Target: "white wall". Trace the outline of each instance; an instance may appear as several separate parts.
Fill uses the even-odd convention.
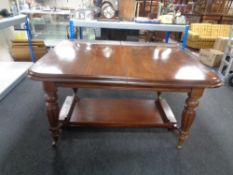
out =
[[[10,10],[10,5],[9,0],[0,0],[0,11],[1,9],[5,9],[5,8],[9,10]]]
[[[13,29],[11,28],[5,28],[7,29],[0,30],[0,61],[12,61],[12,58],[9,52],[10,46],[10,41],[13,37]]]
[[[0,61],[12,61],[12,58],[9,52],[10,45],[10,41],[13,36],[12,28],[8,28],[6,29],[0,30]],[[9,10],[10,10],[10,8],[9,1],[7,0],[0,0],[0,10],[5,8]]]

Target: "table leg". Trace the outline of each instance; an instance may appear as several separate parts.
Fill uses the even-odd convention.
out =
[[[43,83],[45,94],[46,105],[47,111],[47,115],[50,127],[50,129],[51,135],[53,140],[52,145],[55,146],[59,138],[60,134],[59,116],[59,108],[57,100],[58,99],[57,94],[57,88],[54,84],[54,83],[45,82]]]
[[[192,89],[192,90],[189,94],[188,92],[188,97],[186,100],[184,109],[182,115],[181,128],[179,136],[179,141],[177,147],[179,149],[181,149],[184,142],[188,137],[189,133],[189,130],[195,118],[196,114],[196,110],[198,106],[200,97],[202,96],[204,89]]]

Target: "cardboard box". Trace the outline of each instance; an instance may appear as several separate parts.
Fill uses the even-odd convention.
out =
[[[227,37],[218,37],[215,42],[214,45],[214,47],[213,48],[220,51],[225,52],[225,51],[228,41],[229,38]],[[233,39],[231,43],[233,44]]]
[[[211,67],[215,67],[219,66],[223,57],[224,53],[218,50],[212,49],[201,49],[200,51],[200,55],[199,60],[204,64]]]

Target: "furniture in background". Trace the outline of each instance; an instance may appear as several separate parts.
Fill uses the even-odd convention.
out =
[[[167,5],[168,1],[165,2],[164,0],[136,0],[136,9],[135,16],[138,17],[138,16],[143,17],[158,18],[161,14],[162,16],[162,4],[166,3]],[[182,33],[180,32],[173,32],[172,31],[171,36],[168,32],[166,33],[162,31],[145,31],[144,33],[140,35],[140,38],[145,38],[143,39],[147,42],[158,42],[162,41],[165,37],[170,37],[180,42],[181,40],[182,42]],[[173,1],[174,5],[174,9],[177,11],[179,10],[182,14],[186,16],[187,13],[192,13],[193,5],[194,5],[192,0],[175,0]],[[191,20],[190,16],[187,25]],[[193,18],[192,16],[192,20],[193,22]]]
[[[32,34],[33,38],[37,39],[41,39],[45,41],[47,47],[53,46],[60,41],[61,41],[68,38],[68,30],[70,14],[70,10],[22,10],[20,13],[27,15],[30,21]]]
[[[233,20],[233,1],[231,0],[196,0],[195,3],[193,13],[196,14],[200,15],[200,22],[216,23],[223,24],[232,24]]]
[[[209,23],[224,24],[232,24],[233,22],[233,14],[231,15],[219,14],[203,15],[203,14],[199,16],[201,17],[199,22],[204,23]]]
[[[166,44],[161,45],[141,43],[115,42],[102,42],[98,41],[88,42],[79,42],[63,41],[29,69],[28,74],[29,78],[35,80],[42,81],[44,89],[48,119],[50,126],[51,135],[53,140],[53,145],[56,145],[61,133],[61,126],[67,127],[72,126],[117,127],[153,127],[177,129],[177,122],[173,113],[167,102],[161,96],[161,92],[180,92],[187,93],[188,95],[182,115],[182,119],[179,134],[178,148],[181,148],[184,142],[189,136],[189,130],[195,118],[197,106],[205,88],[215,88],[221,86],[222,83],[219,77],[212,71],[203,66],[200,62],[186,54],[183,50],[177,47],[170,47]],[[139,100],[117,99],[91,99],[78,97],[77,92],[78,88],[95,88],[106,89],[133,90],[140,90],[158,92],[158,98],[149,100],[143,99]],[[61,111],[58,105],[58,99],[57,92],[60,87],[72,88],[75,95],[67,97]]]
[[[224,13],[226,14],[231,13],[232,0],[196,0],[195,4],[194,11],[195,12],[203,14],[220,14]]]
[[[218,67],[220,64],[223,57],[224,53],[218,50],[214,49],[200,49],[199,55],[198,59],[204,64],[210,67]]]
[[[136,0],[136,16],[151,17],[155,18],[159,16],[160,15],[160,11],[158,10],[161,10],[159,6],[159,2],[160,4],[165,3],[169,3],[167,2],[169,1],[165,2],[165,0]],[[194,5],[193,0],[175,0],[173,1],[175,8],[176,12],[177,11],[179,10],[182,14],[191,13],[194,7]]]
[[[159,0],[136,0],[136,5],[135,16],[138,17],[138,16],[143,17],[151,17],[156,18],[158,15],[159,4]]]
[[[25,63],[19,62],[21,63],[15,62],[7,62],[3,61],[5,62],[0,62],[0,68],[1,72],[0,79],[0,100],[1,100],[16,86],[24,79],[26,75],[25,74],[27,70],[31,65],[33,63],[29,62]],[[30,57],[32,62],[36,61],[35,60],[34,53],[32,46],[31,37],[30,27],[29,25],[28,18],[24,15],[18,15],[18,16],[3,18],[0,19],[0,30],[13,26],[23,23],[25,23],[27,32],[28,39],[27,41],[30,49]]]
[[[230,37],[218,37],[215,42],[214,45],[214,47],[213,48],[222,52],[225,52],[225,50],[227,46],[229,38]],[[231,40],[231,44],[233,45],[233,37]]]
[[[184,34],[183,43],[182,41],[182,46],[183,50],[186,46],[186,44],[189,28],[189,26],[187,25],[183,25],[163,24],[157,24],[149,23],[151,24],[145,23],[139,23],[132,21],[109,21],[89,20],[80,20],[72,18],[70,20],[70,39],[73,40],[75,35],[75,26],[78,27],[82,28],[84,27],[97,28],[101,28],[120,29],[141,30],[156,31],[164,31],[168,33],[166,36],[165,42],[168,43],[170,32],[183,32]],[[80,39],[84,38],[83,37],[82,32],[80,32]]]
[[[213,49],[200,49],[199,56],[199,60],[204,64],[210,67],[219,67],[220,64],[224,56],[224,53],[227,47],[229,41],[229,37],[217,37],[217,38],[214,44]],[[233,39],[231,42],[232,46],[233,44]]]
[[[15,61],[29,61],[30,59],[30,55],[29,46],[27,42],[28,41],[22,40],[12,40],[10,51],[10,52],[12,56]],[[39,39],[33,39],[32,41],[32,45],[34,52],[35,57],[35,61],[36,61],[42,57],[46,54],[48,50],[45,45],[44,41]]]
[[[26,15],[19,15],[17,16],[11,17],[0,19],[0,30],[5,28],[19,24],[24,23],[26,24],[26,28],[28,40],[29,49],[30,51],[31,61],[34,62],[35,62],[35,57],[32,45],[32,37],[29,23],[28,19]]]
[[[229,85],[233,87],[233,46],[232,42],[233,38],[233,25],[231,28],[231,33],[230,31],[229,38],[227,44],[227,48],[226,46],[224,54],[219,70],[219,74],[220,72],[225,79],[226,80],[228,80],[229,84]]]
[[[208,23],[194,23],[190,25],[190,30],[188,35],[187,46],[190,46],[188,47],[197,49],[204,48],[213,48],[215,42],[217,38],[217,37],[224,36],[228,36],[230,31],[231,26],[229,25],[210,24]]]
[[[136,8],[136,1],[134,0],[130,0],[124,1],[126,0],[120,0],[119,2],[118,0],[119,8],[119,17],[121,20],[125,20],[130,21],[134,20]]]

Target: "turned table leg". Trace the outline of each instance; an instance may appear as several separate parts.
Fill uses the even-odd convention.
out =
[[[60,134],[59,116],[59,108],[57,100],[58,99],[57,94],[57,87],[53,84],[55,83],[45,82],[43,84],[44,88],[46,104],[47,112],[48,121],[49,121],[51,135],[53,140],[52,145],[55,146],[59,138]]]
[[[184,109],[182,115],[181,128],[179,136],[179,141],[177,147],[179,149],[181,149],[184,142],[188,137],[189,133],[189,130],[195,118],[196,114],[196,110],[198,106],[200,97],[202,96],[204,89],[192,89],[192,90],[189,94],[188,92],[188,97],[186,100]]]

